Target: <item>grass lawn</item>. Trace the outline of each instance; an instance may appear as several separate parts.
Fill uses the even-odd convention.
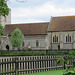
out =
[[[54,71],[49,71],[36,73],[28,74],[23,74],[26,75],[64,75],[62,74],[66,71],[64,70],[52,70]],[[74,71],[69,71],[72,72]]]
[[[49,71],[36,73],[28,74],[24,74],[27,75],[63,75],[63,72],[66,70],[55,70],[53,71]]]

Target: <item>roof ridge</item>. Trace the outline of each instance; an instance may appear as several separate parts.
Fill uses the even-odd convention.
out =
[[[71,17],[75,17],[75,15],[73,16],[56,16],[51,18],[62,18]]]
[[[12,25],[23,25],[27,24],[25,25],[30,24],[39,24],[50,23],[48,22],[40,22],[36,23],[24,23],[20,24],[22,23],[16,24],[11,24]],[[6,24],[6,25],[10,25],[10,24]]]

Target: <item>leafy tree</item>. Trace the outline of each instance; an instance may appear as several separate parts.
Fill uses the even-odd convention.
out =
[[[21,29],[20,31],[17,27],[12,33],[10,39],[11,45],[15,48],[20,48],[23,42],[24,37],[22,33],[21,34]]]
[[[3,35],[4,33],[4,29],[2,25],[1,24],[1,16],[6,17],[9,13],[9,9],[5,0],[0,0],[0,35]]]
[[[4,29],[2,25],[0,25],[0,35],[4,35]]]
[[[5,0],[0,0],[0,16],[4,16],[4,17],[8,15],[9,13],[9,9]]]
[[[69,54],[75,56],[75,51],[71,51],[73,52],[69,52]]]
[[[56,65],[57,65],[61,62],[59,61],[63,61],[64,63],[64,69],[66,69],[66,64],[70,65],[69,64],[69,60],[67,60],[72,58],[72,57],[68,55],[63,57],[61,56],[58,57],[60,58],[56,61]]]

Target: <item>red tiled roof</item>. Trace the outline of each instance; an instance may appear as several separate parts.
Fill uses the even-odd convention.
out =
[[[5,35],[8,35],[6,34],[11,35],[11,33],[12,33],[14,29],[19,28],[24,35],[36,35],[47,34],[47,30],[49,22],[44,22],[46,23],[35,23],[21,24],[12,24],[6,25],[4,31]]]
[[[51,20],[48,31],[70,31],[75,30],[75,16],[64,16],[62,17],[52,17]]]

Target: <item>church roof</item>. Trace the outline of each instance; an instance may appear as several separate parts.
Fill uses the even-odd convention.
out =
[[[49,23],[50,22],[46,22],[42,23],[34,23],[20,24],[10,24],[6,25],[4,31],[5,35],[8,35],[6,34],[11,35],[11,33],[12,33],[14,29],[19,28],[24,35],[38,35],[47,34],[47,30]]]
[[[71,31],[75,30],[75,16],[64,16],[62,17],[52,17],[49,25],[48,31]]]

